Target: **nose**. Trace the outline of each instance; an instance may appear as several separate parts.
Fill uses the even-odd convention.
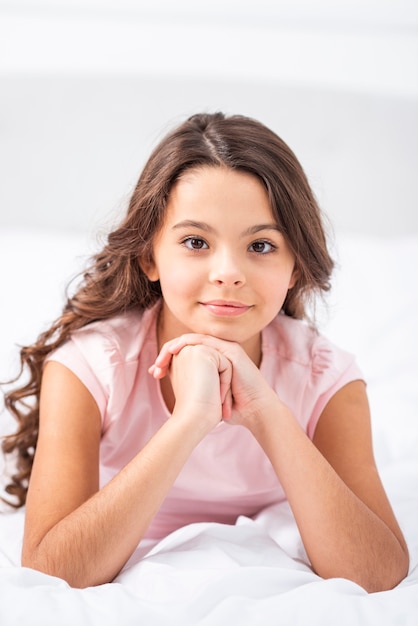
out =
[[[221,286],[242,286],[246,281],[244,271],[242,265],[236,257],[229,251],[220,251],[213,256],[210,271],[210,281]]]

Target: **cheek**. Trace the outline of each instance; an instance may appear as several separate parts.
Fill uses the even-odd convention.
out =
[[[293,276],[291,271],[283,273],[283,271],[279,276],[269,280],[262,279],[263,290],[267,301],[270,302],[273,308],[281,308],[286,297],[289,289],[293,286],[294,282]]]
[[[192,293],[197,289],[198,283],[196,272],[191,272],[189,267],[183,267],[178,265],[180,264],[167,263],[163,271],[160,272],[160,283],[162,292],[165,298],[185,296]]]

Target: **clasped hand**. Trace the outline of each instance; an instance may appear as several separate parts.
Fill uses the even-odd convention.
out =
[[[213,428],[223,419],[231,424],[240,424],[252,429],[254,422],[262,416],[269,402],[280,402],[258,369],[239,344],[222,340],[209,335],[186,334],[164,344],[155,362],[149,369],[150,374],[158,380],[169,374],[176,401],[176,411],[179,407],[195,410],[197,414],[210,420]]]

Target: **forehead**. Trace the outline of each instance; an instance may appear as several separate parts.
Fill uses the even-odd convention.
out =
[[[206,166],[186,171],[175,183],[169,195],[167,206],[167,219],[173,219],[176,214],[191,212],[190,218],[200,214],[215,218],[220,211],[225,219],[232,214],[238,214],[242,218],[267,219],[275,221],[267,191],[259,179],[254,175],[244,171],[223,167]]]

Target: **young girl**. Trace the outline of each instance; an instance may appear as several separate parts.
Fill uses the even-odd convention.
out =
[[[205,520],[233,524],[239,515],[253,516],[266,506],[288,498],[313,569],[322,577],[347,577],[371,591],[393,588],[408,572],[407,548],[379,478],[372,453],[369,410],[363,378],[352,356],[334,346],[303,319],[311,296],[328,290],[333,263],[327,251],[319,210],[299,162],[283,141],[260,123],[242,116],[194,115],[165,138],[151,155],[133,193],[126,217],[98,253],[75,294],[69,298],[60,318],[32,346],[21,349],[22,364],[29,369],[29,381],[6,395],[6,404],[19,421],[19,430],[2,444],[6,453],[18,452],[18,470],[7,490],[27,507],[22,564],[68,580],[72,586],[83,587],[112,581],[144,538],[160,538],[186,524]]]

